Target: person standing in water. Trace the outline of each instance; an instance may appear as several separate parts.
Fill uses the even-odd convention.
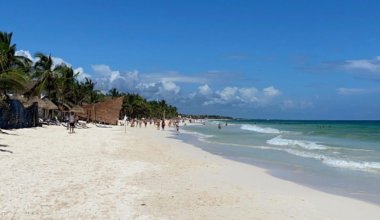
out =
[[[221,129],[221,123],[218,124],[218,129]]]

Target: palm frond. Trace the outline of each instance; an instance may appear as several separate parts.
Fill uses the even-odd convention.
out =
[[[0,74],[0,87],[3,91],[12,90],[20,90],[24,89],[24,87],[27,81],[27,79],[23,72],[17,69],[13,69],[11,70]]]

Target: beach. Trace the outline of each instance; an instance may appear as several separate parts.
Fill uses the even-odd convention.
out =
[[[8,134],[0,134],[0,162],[1,166],[0,179],[2,185],[0,189],[0,219],[380,219],[380,206],[362,201],[323,192],[269,175],[265,169],[227,159],[207,152],[191,144],[181,141],[173,128],[162,131],[150,126],[143,128],[116,126],[101,128],[91,125],[89,129],[76,129],[74,134],[69,134],[64,126],[47,126],[35,128],[4,131]]]

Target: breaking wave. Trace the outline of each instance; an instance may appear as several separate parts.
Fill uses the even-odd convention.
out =
[[[241,126],[242,131],[243,130],[247,130],[252,131],[259,133],[272,134],[279,134],[283,133],[279,130],[274,128],[266,127],[262,127],[254,125],[249,125],[245,124]]]
[[[310,141],[298,140],[283,139],[281,135],[267,141],[268,144],[279,146],[280,146],[300,147],[309,150],[324,150],[328,148],[327,146],[322,145],[315,142]]]

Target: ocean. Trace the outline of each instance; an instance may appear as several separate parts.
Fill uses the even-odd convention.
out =
[[[202,124],[190,124],[181,128],[184,132],[182,139],[196,145],[209,152],[220,155],[226,158],[251,164],[265,168],[273,176],[295,182],[318,190],[371,202],[380,205],[380,121],[312,121],[278,120],[231,120],[225,121],[209,120]],[[217,128],[220,122],[221,129]]]

